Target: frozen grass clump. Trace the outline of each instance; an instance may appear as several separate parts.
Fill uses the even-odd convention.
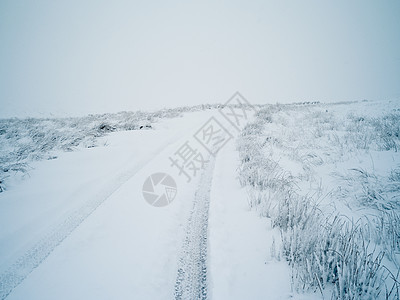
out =
[[[385,252],[388,259],[393,262],[396,267],[400,270],[400,214],[392,209],[391,211],[382,211],[378,216],[372,217],[372,222],[376,227],[376,233],[374,239],[377,244],[382,246]]]
[[[382,293],[381,286],[385,281],[386,271],[381,264],[385,252],[375,250],[369,243],[369,232],[359,225],[337,216],[330,218],[323,216],[313,204],[307,208],[301,208],[297,214],[295,207],[290,218],[294,219],[286,230],[282,227],[283,249],[284,255],[293,269],[293,277],[300,283],[296,286],[301,289],[323,290],[330,287],[333,299],[375,299]],[[299,209],[301,205],[294,205]]]
[[[397,113],[389,113],[379,117],[371,117],[349,114],[348,119],[345,120],[347,133],[343,142],[352,147],[359,149],[386,151],[393,150],[397,153],[400,149],[400,114],[396,112]]]
[[[281,252],[292,268],[292,285],[299,291],[304,290],[319,291],[324,295],[330,294],[333,299],[399,299],[399,274],[392,270],[398,268],[400,226],[399,209],[400,172],[398,168],[392,169],[387,176],[379,175],[360,168],[349,169],[346,175],[339,175],[340,192],[330,190],[327,194],[323,194],[323,187],[315,182],[318,174],[317,168],[324,168],[345,162],[361,152],[367,153],[372,149],[376,151],[397,151],[398,139],[398,115],[392,114],[374,118],[348,116],[341,119],[324,107],[312,106],[267,106],[259,111],[254,122],[247,125],[242,131],[237,143],[240,158],[239,173],[239,180],[242,186],[247,188],[249,197],[249,205],[259,211],[260,215],[270,218],[273,226],[280,230],[282,241]],[[353,201],[360,207],[365,207],[377,213],[372,217],[365,215],[354,219],[347,217],[334,207],[343,198]],[[320,205],[327,198],[334,202],[329,212],[322,210],[327,208],[327,203]],[[293,168],[299,166],[294,174]]]
[[[394,182],[383,176],[379,176],[360,168],[350,169],[346,174],[338,174],[336,175],[341,182],[340,189],[337,193],[338,197],[341,197],[345,199],[354,199],[358,206],[371,207],[381,211],[391,210],[400,208],[400,188],[397,181]]]
[[[379,137],[381,141],[380,145],[381,149],[386,151],[390,150],[399,151],[400,149],[400,113],[392,113],[387,115],[386,115],[379,119],[375,119],[374,124]]]

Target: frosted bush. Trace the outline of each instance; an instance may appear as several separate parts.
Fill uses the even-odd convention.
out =
[[[297,290],[306,290],[319,291],[324,295],[328,289],[333,299],[399,299],[399,274],[392,274],[383,263],[385,255],[398,266],[396,258],[399,252],[400,219],[395,210],[398,206],[400,174],[398,168],[391,171],[387,179],[360,169],[350,170],[349,176],[340,175],[345,182],[339,194],[331,193],[329,197],[351,197],[355,195],[359,205],[386,211],[379,217],[373,218],[372,222],[365,218],[355,221],[336,214],[325,215],[319,206],[321,192],[314,189],[307,193],[299,189],[298,184],[302,181],[313,183],[313,169],[328,162],[333,163],[341,161],[359,151],[380,150],[399,150],[399,114],[391,114],[378,118],[371,118],[349,115],[342,120],[336,118],[323,107],[289,106],[266,106],[257,113],[256,120],[243,129],[237,143],[240,158],[239,173],[239,182],[248,189],[249,205],[259,211],[261,215],[270,218],[274,227],[280,229],[282,240],[282,254],[292,268],[293,283]],[[279,149],[279,154],[302,166],[302,173],[294,176],[290,170],[284,168],[272,153]],[[271,128],[280,130],[271,133]],[[279,256],[274,248],[275,256]]]

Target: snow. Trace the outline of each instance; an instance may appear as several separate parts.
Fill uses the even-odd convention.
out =
[[[396,284],[387,270],[398,275],[399,249],[398,245],[399,179],[397,174],[400,165],[399,146],[399,102],[357,102],[334,104],[274,106],[267,107],[260,114],[255,123],[250,125],[244,133],[239,142],[241,162],[239,174],[241,182],[249,188],[249,203],[260,215],[265,216],[280,229],[284,240],[286,259],[294,265],[295,290],[318,290],[322,285],[329,297],[344,299],[355,296],[363,298],[385,298],[385,288],[389,291]],[[335,271],[330,264],[318,265],[319,261],[325,261],[325,253],[329,253],[335,242],[340,256],[348,255],[341,265],[353,261],[358,264],[363,260],[371,260],[366,268],[357,268],[357,272],[369,274],[373,262],[379,266],[374,288],[362,275],[340,279],[336,282],[328,279]],[[336,215],[343,223],[328,231]],[[344,239],[350,241],[352,252],[346,252]],[[353,264],[348,266],[344,273],[349,274],[355,271]],[[318,209],[307,213],[303,209],[314,206]],[[355,287],[364,285],[361,297]],[[357,233],[357,238],[351,237],[350,232]],[[381,265],[379,257],[385,254]],[[325,239],[329,247],[323,248]],[[287,225],[291,217],[294,223]],[[381,273],[385,280],[378,279]],[[388,298],[395,297],[394,292]],[[318,276],[323,279],[314,280]]]
[[[286,262],[277,257],[274,251],[279,252],[280,244],[280,234],[278,230],[273,228],[269,219],[261,218],[257,212],[250,209],[247,201],[248,197],[246,190],[240,187],[237,177],[238,156],[234,143],[230,143],[219,152],[214,174],[210,206],[209,227],[209,244],[211,288],[211,298],[216,299],[263,299],[267,295],[268,299],[317,299],[321,297],[312,294],[304,295],[293,293],[291,288],[290,269]]]
[[[106,195],[103,203],[83,220],[76,229],[72,231],[60,245],[50,250],[50,254],[13,292],[7,299],[19,299],[27,296],[31,299],[85,299],[92,297],[99,299],[123,298],[133,294],[140,298],[169,299],[173,293],[176,259],[183,225],[186,216],[185,207],[190,204],[188,192],[194,189],[195,181],[188,185],[182,177],[175,178],[180,187],[177,197],[172,204],[164,208],[154,208],[144,201],[141,190],[145,178],[154,172],[161,171],[172,172],[167,157],[172,154],[187,136],[208,119],[208,113],[192,113],[182,118],[167,120],[156,125],[157,130],[117,132],[103,138],[107,146],[60,154],[58,159],[37,163],[29,178],[13,186],[0,196],[1,213],[0,228],[1,273],[6,269],[41,238],[59,227],[59,223],[74,216],[75,212],[87,207],[91,200]]]
[[[167,299],[178,298],[175,292],[179,281],[178,269],[186,271],[186,281],[180,286],[189,287],[191,278],[202,278],[195,268],[204,268],[197,259],[206,252],[207,297],[215,299],[321,299],[319,289],[311,289],[303,294],[296,286],[292,270],[282,252],[282,233],[266,214],[266,206],[253,206],[252,189],[241,186],[238,171],[241,163],[236,143],[238,132],[213,109],[204,111],[188,112],[181,117],[164,119],[154,125],[152,130],[138,130],[114,132],[98,138],[94,148],[80,148],[73,152],[55,152],[56,159],[32,162],[28,177],[10,177],[6,192],[0,193],[0,299],[150,299]],[[388,113],[399,112],[397,103],[358,102],[330,105],[290,106],[273,114],[271,123],[264,123],[263,131],[253,135],[262,146],[262,155],[278,163],[280,168],[295,178],[295,191],[300,195],[317,195],[320,207],[326,214],[336,212],[355,219],[376,212],[375,208],[361,205],[360,198],[363,187],[352,169],[361,169],[372,176],[367,179],[379,189],[386,186],[391,171],[400,166],[399,153],[393,150],[380,151],[372,141],[365,150],[355,147],[358,136],[345,126],[353,124],[351,116],[378,117]],[[187,177],[178,175],[179,170],[173,167],[169,158],[187,141],[193,145],[196,141],[193,136],[212,117],[217,119],[236,137],[227,143],[216,156],[214,168],[210,167],[187,183]],[[164,172],[171,175],[177,183],[178,191],[175,200],[165,207],[153,207],[143,199],[142,187],[146,178],[155,172]],[[346,141],[342,148],[333,140],[333,133],[340,135],[340,141]],[[396,190],[383,195],[398,201]],[[280,193],[272,194],[273,201],[279,201]],[[394,265],[386,261],[388,268],[395,272]],[[247,155],[254,155],[249,148]]]
[[[277,262],[271,255],[270,251],[274,237],[279,239],[279,233],[271,228],[267,220],[260,218],[256,212],[249,210],[246,191],[240,187],[235,174],[238,161],[237,154],[234,150],[234,144],[228,144],[219,154],[213,181],[209,222],[210,230],[210,255],[212,298],[217,299],[259,299],[267,295],[269,299],[285,299],[290,297],[290,287],[289,268],[285,262]]]

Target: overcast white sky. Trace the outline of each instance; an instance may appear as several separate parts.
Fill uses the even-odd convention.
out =
[[[0,117],[18,115],[79,114],[112,111],[160,108],[211,102],[224,102],[236,91],[240,91],[251,103],[286,102],[309,100],[331,101],[371,99],[400,99],[400,1],[373,0],[351,1],[162,1],[35,0],[0,0]]]

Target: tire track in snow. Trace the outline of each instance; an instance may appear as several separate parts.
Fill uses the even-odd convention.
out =
[[[210,155],[210,160],[200,179],[199,186],[195,194],[192,210],[190,212],[185,235],[183,242],[181,253],[178,264],[178,269],[175,287],[175,299],[179,300],[194,299],[207,299],[208,295],[207,282],[207,255],[208,233],[208,218],[210,198],[210,193],[214,167],[215,163],[215,157]]]
[[[8,267],[0,276],[0,300],[4,300],[12,291],[16,287],[36,268],[52,253],[55,248],[59,245],[104,202],[125,183],[146,165],[150,161],[164,150],[168,146],[181,138],[176,135],[157,148],[152,156],[147,158],[140,162],[133,168],[119,174],[115,178],[108,186],[102,189],[82,206],[80,208],[73,211],[63,220],[52,228],[40,239],[34,243],[32,247]]]

